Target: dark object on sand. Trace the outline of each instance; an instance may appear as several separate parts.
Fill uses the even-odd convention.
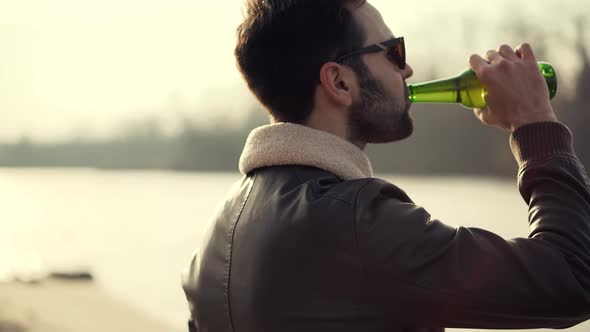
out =
[[[49,274],[49,278],[54,279],[68,280],[77,281],[93,281],[93,277],[91,273],[87,271],[69,271],[67,272],[61,271],[59,272],[53,272]]]

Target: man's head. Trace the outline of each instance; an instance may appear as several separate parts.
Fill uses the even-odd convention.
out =
[[[238,29],[238,43],[235,52],[238,65],[250,88],[276,121],[306,124],[313,120],[330,125],[341,122],[346,128],[346,138],[354,142],[385,142],[405,138],[411,133],[413,127],[408,113],[409,103],[405,79],[413,73],[409,65],[402,69],[386,51],[358,54],[339,59],[343,56],[367,46],[392,39],[393,35],[382,19],[378,11],[364,0],[248,0],[247,18]]]

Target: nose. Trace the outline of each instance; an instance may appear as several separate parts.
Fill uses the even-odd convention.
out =
[[[410,65],[406,63],[406,64],[405,68],[404,68],[401,73],[405,80],[413,75],[413,69]]]

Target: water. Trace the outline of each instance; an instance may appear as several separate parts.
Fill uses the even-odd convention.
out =
[[[239,173],[178,173],[172,172],[106,171],[86,169],[0,169],[0,263],[18,260],[29,261],[29,270],[41,267],[51,269],[75,267],[91,268],[99,283],[115,296],[175,327],[177,331],[184,331],[188,312],[180,284],[180,272],[188,261],[207,220],[213,213],[218,202],[233,182],[240,178]],[[417,204],[426,207],[433,217],[455,226],[474,226],[491,230],[507,238],[522,237],[528,235],[527,208],[517,191],[516,182],[491,178],[461,177],[421,177],[385,175],[386,179],[405,189]],[[569,330],[574,331],[588,330],[590,324],[586,323]]]

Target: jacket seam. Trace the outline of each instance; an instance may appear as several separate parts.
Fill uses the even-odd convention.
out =
[[[353,205],[349,202],[345,200],[329,195],[321,195],[321,197],[330,198],[336,201],[338,201],[348,206],[349,206]]]
[[[231,269],[233,250],[233,245],[235,233],[237,226],[237,224],[242,214],[246,204],[254,186],[256,179],[256,174],[254,174],[252,181],[249,186],[248,190],[237,214],[236,215],[235,221],[233,224],[229,244],[229,259],[227,265],[228,270],[226,290],[226,297],[227,313],[229,317],[230,327],[232,331],[235,331],[233,322],[233,318],[231,313],[230,294],[231,273]]]
[[[329,194],[319,194],[319,192],[314,188],[313,184],[316,179],[314,178],[306,180],[304,180],[298,175],[299,171],[296,167],[293,173],[295,177],[299,180],[299,182],[310,185],[310,190],[316,195],[317,195],[321,198],[330,198],[345,204],[349,206],[353,204],[350,202],[337,197],[335,197]]]

